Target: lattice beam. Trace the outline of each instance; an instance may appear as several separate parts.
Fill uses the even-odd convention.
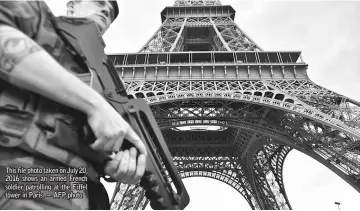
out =
[[[183,34],[184,30],[187,20],[187,18],[185,18],[182,25],[180,30],[176,38],[176,39],[172,45],[172,48],[171,46],[170,52],[176,51],[180,51],[181,48],[184,41],[184,37]]]
[[[308,154],[327,166],[342,177],[357,189],[360,188],[358,184],[359,178],[360,155],[358,151],[351,149],[345,152],[344,149],[349,149],[350,139],[344,134],[340,132],[335,133],[331,132],[331,128],[324,125],[320,125],[312,120],[306,119],[300,116],[291,115],[279,110],[272,110],[266,113],[266,127],[272,127],[275,125],[288,133],[293,135],[293,138],[279,140],[265,134],[261,140],[254,142],[248,142],[251,146],[247,158],[247,167],[244,167],[244,162],[234,154],[223,155],[217,150],[213,151],[210,157],[201,150],[191,154],[192,148],[186,148],[186,143],[182,148],[183,152],[180,157],[175,155],[174,160],[180,172],[186,172],[209,171],[214,171],[215,178],[226,178],[215,172],[231,171],[234,169],[242,169],[244,178],[255,178],[254,183],[249,183],[247,189],[256,195],[246,196],[252,203],[255,199],[259,204],[252,206],[263,209],[290,209],[291,207],[285,193],[281,174],[284,158],[291,148],[282,146],[288,145]],[[204,139],[198,136],[187,136],[179,140],[188,140],[195,143],[199,140],[206,142]],[[239,132],[234,129],[230,136],[234,138],[239,137]],[[138,203],[125,198],[123,199],[130,200],[126,204],[134,207]],[[136,188],[130,188],[129,199]],[[251,139],[252,134],[243,136],[246,139]],[[181,134],[171,134],[178,137]],[[240,192],[244,195],[244,188]],[[252,192],[257,186],[256,192]],[[170,148],[177,151],[180,149]],[[225,142],[231,144],[230,140]],[[236,156],[230,158],[228,155]],[[231,184],[237,184],[232,181]],[[273,145],[277,143],[281,145]],[[181,144],[177,147],[181,148]]]
[[[219,0],[176,0],[174,4],[175,7],[179,7],[198,6],[221,6],[221,4]]]
[[[236,23],[229,17],[215,17],[210,19],[216,33],[220,38],[223,43],[228,51],[262,51],[262,50],[251,38],[246,35],[244,31],[240,29]]]
[[[210,21],[212,25],[214,30],[217,37],[220,41],[222,46],[224,46],[224,47],[227,51],[231,51],[231,50],[226,42],[219,31],[215,25],[214,21],[210,18]]]
[[[289,147],[279,146],[269,144],[264,146],[253,156],[252,167],[253,171],[251,176],[254,177],[254,186],[256,187],[258,196],[262,201],[264,209],[292,209],[286,195],[283,183],[282,177],[282,173],[283,161],[290,149]]]
[[[350,134],[354,137],[358,138],[360,137],[359,128],[353,127],[353,125],[347,125],[339,119],[334,118],[318,109],[307,104],[299,99],[295,97],[284,94],[284,92],[277,90],[267,91],[263,90],[264,91],[249,91],[243,92],[247,94],[245,94],[230,92],[181,92],[170,94],[160,95],[147,98],[149,103],[157,103],[174,100],[185,99],[208,98],[213,98],[237,100],[251,102],[257,104],[265,104],[271,107],[276,107],[283,110],[289,110],[287,111],[303,115],[318,121],[324,122],[338,129]]]
[[[146,43],[139,51],[140,52],[169,52],[174,44],[181,38],[179,37],[183,31],[184,25],[181,26],[177,25],[170,24],[166,22],[165,21],[155,33]],[[186,23],[186,18],[180,18],[175,21],[180,21],[184,24],[185,21]]]

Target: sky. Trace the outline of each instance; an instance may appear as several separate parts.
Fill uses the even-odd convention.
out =
[[[222,0],[222,5],[230,5],[236,10],[235,23],[264,50],[275,51],[302,51],[303,60],[309,64],[308,75],[313,82],[338,93],[359,101],[360,79],[360,29],[359,25],[360,15],[360,1],[278,1],[256,0],[249,1],[241,0]],[[339,209],[333,202],[337,201],[341,203],[340,210],[358,210],[360,194],[349,185],[332,172],[316,161],[300,152],[293,150],[286,158],[284,166],[284,184],[289,199],[294,210],[321,210],[334,211]],[[167,6],[172,6],[175,0],[118,0],[120,8],[120,14],[111,27],[104,35],[104,40],[107,45],[105,53],[126,53],[137,52],[150,38],[161,25],[160,12]],[[205,178],[186,178],[184,182],[189,192],[191,201],[186,210],[207,210],[232,209],[251,210],[249,206],[239,193],[229,186],[213,179]],[[65,5],[66,1],[58,0],[46,0],[55,15],[66,15]],[[113,188],[106,184],[111,197]]]

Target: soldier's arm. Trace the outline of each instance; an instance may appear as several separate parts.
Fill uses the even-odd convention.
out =
[[[89,115],[96,108],[107,102],[95,91],[90,87],[84,83],[74,75],[65,69],[40,46],[26,35],[17,29],[6,25],[0,25],[0,79],[5,80],[14,85],[31,91],[37,93],[57,102],[79,110]]]

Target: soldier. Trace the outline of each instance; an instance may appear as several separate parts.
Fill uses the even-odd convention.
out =
[[[104,99],[101,95],[83,82],[75,74],[87,73],[82,61],[75,57],[74,47],[65,42],[56,25],[57,20],[43,1],[0,1],[0,174],[0,209],[109,209],[109,200],[105,190],[99,181],[100,176],[107,176],[116,181],[131,184],[137,183],[144,173],[147,153],[142,141],[128,124]],[[102,36],[119,13],[116,1],[95,1],[81,0],[68,2],[69,15],[85,18],[90,21],[94,21]],[[97,139],[88,151],[84,152],[82,142],[84,123],[90,127]],[[126,151],[119,150],[125,138],[135,146]],[[60,172],[67,168],[66,182]],[[104,154],[112,153],[112,159],[104,159]],[[99,164],[95,162],[98,158],[105,162]],[[57,191],[65,192],[66,196],[59,195]]]

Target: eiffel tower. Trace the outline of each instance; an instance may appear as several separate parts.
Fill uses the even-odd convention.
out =
[[[128,93],[135,98],[143,98],[148,101],[166,140],[181,177],[209,177],[228,184],[240,193],[253,209],[292,209],[284,188],[282,172],[285,158],[292,149],[298,150],[320,162],[360,192],[360,103],[317,85],[308,78],[307,71],[308,66],[303,60],[300,51],[265,51],[258,45],[234,22],[235,11],[230,5],[222,5],[219,0],[176,0],[174,5],[165,8],[161,13],[162,24],[144,46],[136,53],[109,55],[126,84]],[[111,209],[144,209],[148,203],[142,188],[136,185],[117,184],[111,203]]]

